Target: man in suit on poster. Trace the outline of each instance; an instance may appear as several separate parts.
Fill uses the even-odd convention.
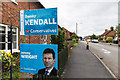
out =
[[[45,75],[57,76],[57,71],[54,66],[53,64],[54,64],[56,60],[55,57],[55,51],[54,53],[53,49],[48,48],[44,50],[43,55],[43,61],[46,68],[42,69],[41,68],[38,72],[38,74]]]

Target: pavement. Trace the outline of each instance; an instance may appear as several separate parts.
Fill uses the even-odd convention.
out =
[[[64,71],[61,77],[63,79],[68,79],[69,77],[69,80],[71,79],[75,80],[73,79],[79,79],[77,80],[83,79],[90,80],[88,79],[93,80],[115,80],[111,74],[109,72],[99,60],[95,57],[91,51],[86,49],[86,45],[84,43],[80,42],[79,42],[77,46],[73,48],[70,52],[70,58],[66,64]]]

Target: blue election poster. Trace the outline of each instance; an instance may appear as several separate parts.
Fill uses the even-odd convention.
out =
[[[40,71],[42,69],[54,67],[57,71],[58,67],[58,56],[57,51],[58,47],[57,45],[49,44],[20,44],[20,72],[25,73],[38,73],[38,71]]]
[[[57,8],[49,8],[47,9],[43,9],[27,10],[21,10],[20,13],[20,35],[56,35],[58,34],[58,30],[57,15]]]

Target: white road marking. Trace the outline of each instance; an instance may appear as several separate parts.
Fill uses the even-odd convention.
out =
[[[112,52],[107,51],[109,52],[103,52],[109,54]]]
[[[96,44],[94,45],[98,45],[100,44]]]
[[[105,52],[104,53],[110,54],[111,52],[105,49],[101,49]]]

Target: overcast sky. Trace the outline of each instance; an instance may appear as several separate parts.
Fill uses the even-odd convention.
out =
[[[120,0],[40,0],[40,1],[45,7],[46,8],[53,8],[57,7],[58,9],[58,23],[61,27],[65,27],[67,29],[72,32],[76,32],[76,23],[78,24],[77,27],[77,35],[82,36],[92,35],[93,33],[97,35],[99,35],[103,33],[105,29],[110,29],[111,26],[115,27],[118,23],[118,1]]]

